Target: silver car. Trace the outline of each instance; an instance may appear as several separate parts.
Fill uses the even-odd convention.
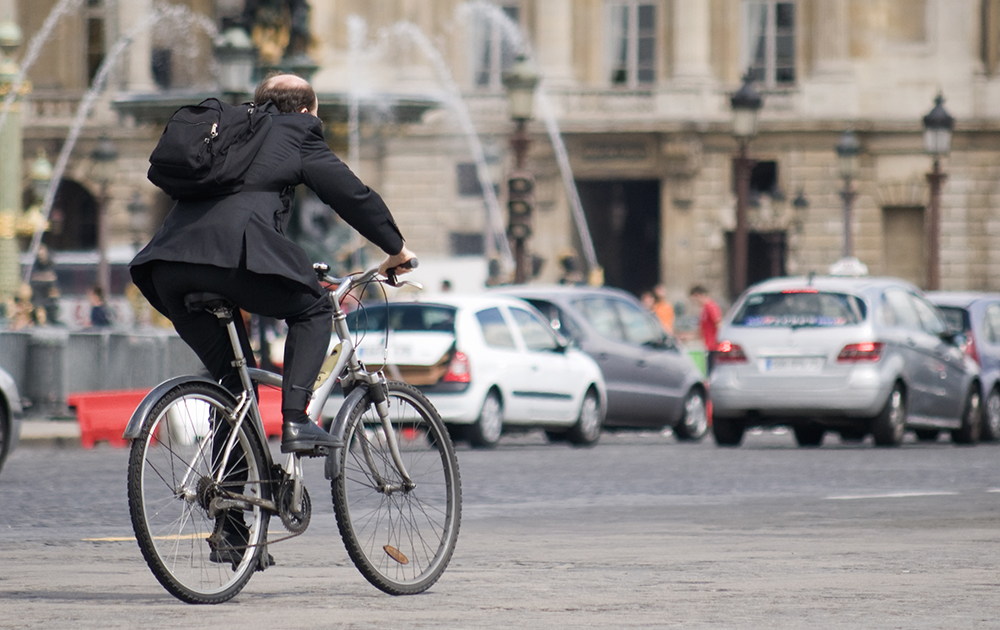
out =
[[[838,431],[845,441],[861,441],[870,432],[878,446],[899,446],[906,430],[914,430],[919,440],[937,439],[940,430],[949,430],[955,443],[974,443],[979,437],[980,398],[979,367],[959,348],[960,334],[950,329],[938,310],[913,285],[901,280],[885,278],[801,277],[770,280],[752,287],[743,294],[724,320],[710,378],[714,436],[718,445],[739,446],[747,426],[791,425],[799,446],[820,446],[827,430]]]
[[[5,371],[0,368],[0,470],[2,470],[6,458],[14,449],[19,441],[22,412],[21,400],[13,378]]]

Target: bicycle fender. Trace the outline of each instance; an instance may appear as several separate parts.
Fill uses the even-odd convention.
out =
[[[219,384],[214,381],[204,377],[188,375],[171,378],[159,384],[144,397],[132,415],[123,434],[123,439],[132,440],[138,437],[142,426],[143,420],[153,406],[166,392],[183,383],[192,382],[199,382],[222,388]]]
[[[331,424],[330,432],[342,446],[347,424],[351,412],[360,401],[368,394],[369,388],[367,384],[359,384],[347,395],[335,418]],[[327,456],[325,464],[325,478],[332,481],[339,475],[343,446],[332,448]]]

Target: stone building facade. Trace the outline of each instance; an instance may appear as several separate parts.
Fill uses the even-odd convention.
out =
[[[460,110],[468,110],[503,211],[505,179],[512,166],[506,99],[500,77],[519,49],[527,51],[543,78],[538,105],[549,107],[561,133],[588,229],[582,237],[554,146],[540,114],[530,124],[529,165],[537,181],[532,251],[544,260],[537,281],[556,281],[559,256],[570,249],[583,256],[590,240],[607,283],[638,292],[662,281],[673,299],[682,299],[696,282],[728,298],[729,243],[736,219],[733,167],[736,150],[729,97],[749,69],[764,100],[758,133],[748,147],[755,164],[750,207],[749,279],[825,270],[842,255],[844,224],[835,146],[844,130],[854,130],[862,144],[852,227],[854,252],[874,274],[897,275],[925,284],[929,157],[924,151],[922,120],[939,92],[956,123],[951,152],[941,162],[947,175],[941,199],[941,286],[946,289],[1000,290],[1000,41],[1000,0],[480,0],[464,3],[453,0],[310,0],[308,54],[318,66],[312,80],[323,97],[330,145],[389,202],[412,248],[423,257],[491,254],[505,218],[491,219]],[[94,185],[88,180],[89,152],[102,133],[114,138],[121,157],[118,177],[111,187],[111,239],[122,255],[154,229],[170,205],[144,178],[147,157],[161,128],[160,122],[119,104],[137,95],[169,101],[216,90],[210,28],[244,16],[244,0],[178,0],[195,17],[167,20],[135,35],[87,122],[67,167],[68,191],[57,207],[61,233],[50,235],[57,250],[92,250]],[[40,147],[53,157],[62,149],[68,126],[102,59],[154,8],[149,0],[78,0],[62,19],[28,76],[33,84],[23,112],[25,173]],[[293,28],[292,10],[299,2],[258,2],[259,50],[278,57]],[[26,46],[50,14],[57,0],[3,0],[0,7],[21,26]],[[359,140],[353,143],[349,104],[359,102]],[[419,103],[416,117],[395,116],[401,101]],[[145,207],[146,221],[127,210],[137,198]]]

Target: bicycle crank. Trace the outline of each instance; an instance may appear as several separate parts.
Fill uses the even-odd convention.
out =
[[[285,528],[292,534],[299,534],[305,531],[309,524],[311,516],[311,501],[305,485],[301,486],[301,499],[299,505],[294,506],[294,480],[286,479],[281,485],[278,498],[278,513]]]

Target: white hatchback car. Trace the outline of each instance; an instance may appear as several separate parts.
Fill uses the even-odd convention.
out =
[[[543,428],[551,440],[589,446],[598,440],[606,407],[605,385],[599,368],[589,356],[570,346],[558,336],[535,309],[521,300],[503,296],[439,296],[423,301],[395,302],[358,309],[348,315],[348,326],[358,337],[358,357],[370,368],[384,366],[388,378],[406,381],[422,390],[438,410],[455,439],[466,439],[475,447],[494,447],[505,429]],[[390,333],[386,341],[386,319]]]

